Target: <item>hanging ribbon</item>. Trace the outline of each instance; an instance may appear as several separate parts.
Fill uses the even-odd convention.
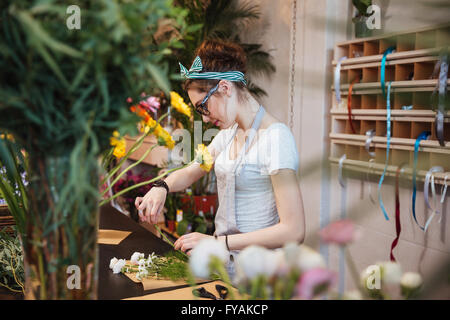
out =
[[[375,134],[375,130],[373,129],[369,129],[371,130],[366,131],[366,136],[368,137],[366,140],[365,145],[365,149],[371,158],[375,157],[375,152],[371,151],[370,150],[370,146],[372,142],[373,138]]]
[[[445,195],[446,197],[447,187],[448,187],[447,182],[448,174],[447,174],[444,179],[444,185],[441,197],[440,203],[442,204],[444,203]]]
[[[432,211],[431,215],[426,222],[424,228],[423,227],[424,232],[426,232],[428,228],[429,225],[436,214],[439,214],[439,211],[437,209],[437,198],[435,188],[434,178],[433,173],[438,172],[444,172],[443,168],[439,166],[435,166],[430,169],[427,173],[425,178],[424,189],[424,196],[427,208]],[[430,177],[431,179],[431,183],[432,195],[434,202],[434,208],[432,208],[429,202],[429,195],[428,191],[430,182]]]
[[[419,145],[421,140],[425,140],[429,137],[431,133],[428,131],[424,131],[418,136],[415,142],[414,149],[414,155],[413,176],[413,188],[412,203],[412,207],[413,217],[417,225],[423,230],[423,229],[419,224],[416,217],[415,207],[416,199],[416,195],[417,189],[416,182],[418,154]]]
[[[334,84],[335,94],[338,105],[340,105],[341,101],[340,82],[340,78],[341,64],[347,57],[345,56],[340,58],[335,69],[334,78]]]
[[[351,105],[353,85],[361,80],[360,79],[359,77],[356,77],[352,82],[349,87],[348,95],[347,98],[348,116],[348,117],[350,124],[351,129],[353,134],[356,134],[356,132],[353,126],[352,118],[353,118],[351,110]]]
[[[381,187],[384,180],[384,177],[386,173],[389,161],[390,142],[391,134],[391,118],[390,97],[391,82],[390,82],[388,83],[387,102],[386,106],[387,112],[387,142],[386,157],[384,170],[382,175],[380,178],[378,188],[378,197],[379,203],[383,213],[386,220],[390,220],[384,206],[384,204],[382,200],[381,191]]]
[[[394,262],[396,262],[396,260],[393,253],[394,248],[397,246],[399,238],[401,231],[400,210],[399,189],[399,179],[400,175],[403,170],[403,166],[407,165],[403,163],[397,169],[396,173],[395,192],[395,219],[396,233],[396,237],[393,241],[391,245],[390,256],[390,260]]]
[[[385,50],[385,51],[383,54],[382,61],[381,61],[380,80],[382,92],[384,97],[386,97],[385,86],[385,75],[386,59],[388,54],[392,53],[395,49],[396,48],[392,46]]]
[[[440,146],[445,146],[444,133],[444,122],[445,102],[445,98],[447,89],[448,67],[448,56],[445,51],[441,53],[440,64],[440,70],[438,83],[439,89],[438,108],[435,119],[435,129],[437,138],[439,142]]]
[[[346,156],[345,154],[340,158],[339,162],[338,175],[338,179],[340,184],[342,188],[345,188],[346,186],[343,179],[343,166],[345,159],[346,161]]]

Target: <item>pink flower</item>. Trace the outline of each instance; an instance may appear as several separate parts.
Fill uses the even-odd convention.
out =
[[[303,299],[307,299],[309,300],[322,293],[328,290],[336,284],[337,278],[335,273],[329,270],[322,268],[315,268],[307,271],[302,274],[297,284],[296,289],[296,293],[298,298]]]
[[[320,231],[319,234],[323,242],[328,243],[332,243],[340,245],[345,245],[350,243],[356,240],[359,236],[359,232],[355,231],[354,223],[350,220],[342,220],[331,223]]]
[[[132,103],[132,101],[133,101],[131,97],[129,97],[126,99],[127,103]]]

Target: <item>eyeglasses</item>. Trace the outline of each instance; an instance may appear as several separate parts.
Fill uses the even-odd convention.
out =
[[[217,85],[211,89],[205,97],[200,104],[196,105],[195,108],[198,113],[202,115],[208,116],[210,113],[206,105],[207,102],[211,95],[218,89],[219,85],[219,83],[217,83]]]

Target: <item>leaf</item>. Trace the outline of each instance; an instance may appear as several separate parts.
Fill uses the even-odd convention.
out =
[[[49,35],[33,17],[24,11],[17,11],[17,17],[19,21],[21,21],[25,28],[29,33],[29,34],[34,36],[43,43],[55,51],[60,52],[75,58],[82,58],[82,53],[79,51],[74,49],[67,45],[56,40]]]
[[[170,96],[171,86],[166,76],[159,66],[156,65],[151,63],[147,63],[147,69],[151,74],[153,78],[157,83],[160,88],[165,92],[166,92],[167,96]]]

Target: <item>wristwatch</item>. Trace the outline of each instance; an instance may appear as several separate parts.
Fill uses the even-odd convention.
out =
[[[164,187],[166,190],[168,195],[169,191],[169,188],[167,184],[164,180],[158,180],[154,182],[153,181],[153,186],[151,187]]]

